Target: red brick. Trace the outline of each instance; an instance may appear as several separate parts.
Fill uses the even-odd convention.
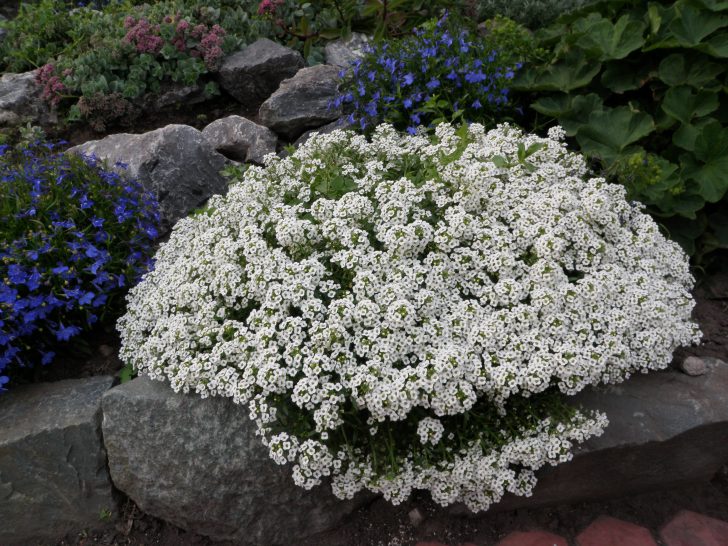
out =
[[[660,536],[667,546],[728,546],[728,523],[717,519],[689,511],[682,510],[660,530]]]
[[[517,531],[511,533],[499,542],[497,546],[568,546],[567,540],[560,536],[544,531],[535,531],[523,532]]]
[[[575,538],[578,546],[657,546],[649,531],[645,528],[634,524],[617,519],[605,516],[600,516]]]

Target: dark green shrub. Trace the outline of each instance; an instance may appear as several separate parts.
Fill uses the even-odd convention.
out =
[[[699,260],[712,250],[728,247],[728,215],[725,207],[728,184],[728,103],[725,86],[728,54],[728,3],[715,0],[686,0],[640,3],[623,0],[610,0],[600,2],[566,16],[539,34],[542,43],[554,52],[550,61],[521,72],[515,88],[538,94],[532,106],[535,111],[557,121],[578,143],[585,154],[599,163],[610,177],[626,185],[630,198],[642,201],[689,253]]]

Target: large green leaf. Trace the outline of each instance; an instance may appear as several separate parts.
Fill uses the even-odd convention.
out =
[[[698,45],[693,48],[718,58],[728,58],[728,32],[720,32],[710,38],[706,41]]]
[[[600,63],[587,60],[582,54],[575,54],[554,64],[539,68],[523,71],[514,81],[513,88],[530,91],[559,91],[568,92],[588,85],[601,68]]]
[[[717,122],[712,122],[705,125],[701,133],[695,140],[694,155],[684,154],[681,158],[684,176],[692,179],[698,182],[700,194],[709,202],[716,202],[722,199],[728,190],[728,128],[724,128]]]
[[[583,151],[590,155],[596,156],[606,161],[612,161],[631,145],[654,131],[655,127],[653,117],[643,112],[637,112],[625,106],[592,113],[589,117],[589,122],[578,129],[576,137]]]
[[[614,24],[607,19],[603,19],[591,25],[586,33],[577,41],[577,45],[585,50],[600,60],[623,59],[632,52],[640,48],[645,42],[643,35],[647,26],[645,22],[633,19],[628,15],[623,15]]]
[[[724,15],[720,15],[695,6],[691,4],[676,2],[675,7],[678,14],[669,26],[669,30],[681,45],[689,47],[697,46],[699,44],[712,33],[721,28],[728,25],[728,16]]]
[[[531,105],[533,109],[540,113],[556,118],[568,136],[574,136],[579,128],[589,122],[589,117],[591,113],[602,110],[603,106],[602,99],[597,95],[593,93],[586,95],[582,95],[572,96],[565,94],[554,95],[549,97],[543,97],[539,99]]]
[[[643,62],[619,61],[613,61],[606,64],[606,67],[601,77],[601,83],[610,90],[620,94],[632,90],[639,89],[649,81],[652,76],[649,70],[649,66]]]
[[[718,94],[710,91],[696,91],[691,87],[687,85],[672,87],[666,92],[665,97],[661,105],[662,109],[669,115],[686,125],[690,123],[693,118],[704,116],[716,110],[719,105],[719,101]]]
[[[671,86],[687,85],[691,85],[697,88],[713,83],[718,75],[726,69],[725,64],[713,62],[699,54],[679,53],[673,53],[664,58],[659,65],[658,76],[663,82]]]
[[[672,139],[673,144],[688,151],[694,151],[695,147],[695,142],[697,138],[701,133],[706,124],[716,121],[711,118],[706,118],[704,119],[698,120],[694,123],[681,125],[673,134]]]
[[[706,8],[712,11],[718,12],[723,11],[728,11],[728,0],[695,0],[700,4]]]

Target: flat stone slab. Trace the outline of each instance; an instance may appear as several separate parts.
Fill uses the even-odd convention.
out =
[[[0,396],[0,520],[0,542],[3,546],[36,544],[36,541],[57,539],[69,532],[102,526],[101,515],[108,510],[114,518],[117,510],[106,465],[106,457],[101,435],[101,397],[112,385],[114,378],[104,376],[22,386]]]
[[[235,404],[228,398],[202,398],[196,394],[175,394],[168,384],[140,377],[107,392],[103,399],[103,432],[108,455],[110,473],[116,486],[134,500],[143,511],[172,523],[184,529],[219,540],[230,540],[238,544],[265,545],[288,544],[339,525],[345,517],[370,497],[360,496],[351,501],[342,501],[334,497],[326,485],[307,491],[296,486],[291,477],[291,468],[279,466],[271,461],[249,418],[247,407]]]
[[[623,496],[710,480],[721,466],[728,460],[728,364],[716,359],[706,359],[708,369],[705,374],[695,377],[673,370],[636,375],[621,384],[601,387],[581,393],[574,398],[584,407],[605,412],[611,422],[603,435],[589,440],[576,450],[574,459],[568,463],[542,469],[537,475],[539,481],[531,498],[507,496],[490,510],[508,510],[521,507],[548,505]]]

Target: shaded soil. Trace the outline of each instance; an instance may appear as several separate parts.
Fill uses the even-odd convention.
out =
[[[498,512],[494,509],[477,517],[452,516],[444,509],[435,505],[423,494],[414,496],[411,500],[396,507],[380,499],[351,515],[341,527],[305,540],[291,542],[297,546],[413,546],[420,541],[436,541],[454,545],[470,542],[480,546],[491,546],[510,532],[543,529],[565,537],[573,543],[574,537],[600,515],[608,515],[649,528],[659,545],[658,530],[680,510],[690,510],[728,521],[728,465],[709,483],[611,500],[579,503],[543,508]],[[234,546],[229,542],[218,542],[184,531],[141,512],[131,501],[127,501],[118,522],[96,532],[79,532],[47,546],[86,546],[97,545],[120,546]],[[410,520],[409,513],[416,509],[425,517],[416,527]]]

